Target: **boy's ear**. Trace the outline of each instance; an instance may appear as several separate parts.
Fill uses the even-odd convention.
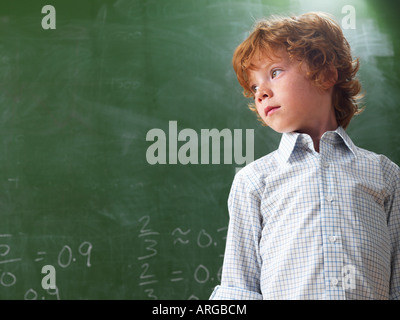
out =
[[[322,85],[324,89],[329,89],[335,85],[338,79],[338,73],[337,69],[333,67],[328,67],[330,68],[325,71],[324,79]]]

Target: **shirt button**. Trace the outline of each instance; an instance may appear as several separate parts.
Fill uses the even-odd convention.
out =
[[[323,161],[322,164],[323,167],[325,168],[329,168],[330,164],[327,162]]]
[[[329,195],[325,197],[326,201],[331,202],[334,200],[333,196],[331,196]]]
[[[337,237],[335,236],[329,236],[329,240],[332,244],[333,243],[336,241]]]
[[[331,281],[332,286],[336,286],[338,283],[338,279],[337,278],[333,278]]]

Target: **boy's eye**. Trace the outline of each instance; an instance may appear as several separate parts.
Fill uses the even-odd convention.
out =
[[[254,84],[251,88],[253,93],[256,93],[257,92],[259,87],[255,85]]]
[[[271,74],[272,79],[273,79],[279,75],[282,70],[276,69],[272,71]]]

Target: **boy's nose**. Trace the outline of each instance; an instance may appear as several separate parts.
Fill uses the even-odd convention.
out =
[[[257,97],[256,97],[259,103],[261,103],[268,98],[270,98],[272,97],[272,93],[271,90],[264,88],[260,88],[258,92],[257,93]]]
[[[264,94],[259,96],[258,99],[258,100],[260,104],[263,100],[268,98],[268,94],[264,93]]]

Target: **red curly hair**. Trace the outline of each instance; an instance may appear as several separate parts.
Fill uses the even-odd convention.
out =
[[[337,77],[333,89],[332,103],[335,109],[336,119],[339,125],[346,129],[354,115],[360,113],[359,102],[361,98],[361,85],[356,76],[359,66],[359,60],[352,58],[350,45],[345,38],[339,25],[333,18],[324,13],[309,13],[294,17],[273,17],[267,20],[262,20],[257,23],[248,38],[237,47],[234,53],[232,61],[238,80],[244,90],[243,95],[255,98],[247,79],[247,70],[254,70],[254,61],[261,56],[275,56],[281,48],[285,48],[291,59],[295,59],[308,66],[308,77],[317,87],[324,89],[328,78],[332,78],[332,70],[337,70]],[[257,113],[254,104],[249,104],[250,109]]]

